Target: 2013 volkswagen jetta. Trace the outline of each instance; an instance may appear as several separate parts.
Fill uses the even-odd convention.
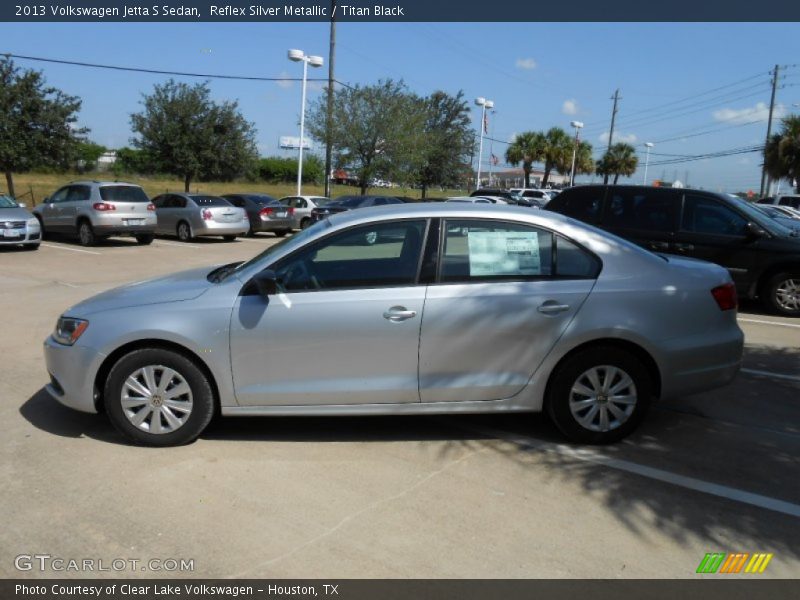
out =
[[[90,413],[103,408],[122,435],[138,443],[162,446],[186,443],[200,435],[217,409],[225,416],[277,415],[353,415],[546,411],[569,439],[589,443],[610,443],[627,435],[642,421],[651,400],[702,391],[729,383],[739,368],[744,338],[736,322],[736,293],[725,269],[702,261],[656,255],[621,239],[561,215],[515,207],[448,204],[385,206],[334,215],[271,247],[247,262],[185,272],[104,292],[65,311],[45,345],[50,394],[65,405]]]

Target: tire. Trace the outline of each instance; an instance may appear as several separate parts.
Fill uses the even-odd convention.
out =
[[[157,348],[146,348],[133,351],[119,359],[111,370],[104,386],[104,402],[106,411],[114,427],[127,439],[137,444],[152,446],[174,446],[190,443],[204,431],[214,415],[215,402],[211,384],[207,376],[192,360],[175,351]],[[152,400],[148,400],[145,391],[160,388],[165,375],[170,377],[161,393],[153,394]],[[138,383],[134,387],[126,384],[133,379]],[[167,396],[171,390],[175,393],[174,397]],[[137,417],[141,419],[141,425],[136,424]],[[153,380],[147,384],[148,376]],[[124,397],[128,400],[123,407]]]
[[[192,237],[191,229],[189,225],[186,221],[182,221],[178,223],[176,230],[176,234],[179,240],[183,242],[191,242],[193,235]]]
[[[300,222],[300,228],[301,230],[305,229],[311,225],[311,219],[308,217],[304,217]]]
[[[291,230],[284,229],[282,230],[278,230],[274,231],[275,236],[279,238],[282,238],[286,236]]]
[[[249,227],[249,228],[245,235],[250,238],[255,237],[255,231],[253,230],[252,223]]]
[[[630,352],[614,347],[596,347],[580,351],[566,359],[551,376],[545,401],[547,412],[560,431],[572,442],[591,444],[607,444],[621,440],[635,430],[647,413],[653,394],[653,383],[651,377],[642,361]],[[622,385],[614,395],[603,394],[605,378],[611,375],[610,390]],[[590,392],[599,391],[593,402]],[[625,374],[631,384],[627,385],[623,382]],[[613,398],[625,398],[626,402],[614,401]],[[607,419],[605,424],[602,419],[604,412]],[[596,384],[590,380],[593,374]],[[586,419],[582,424],[580,418]],[[586,390],[585,394],[578,390]]]
[[[768,310],[780,315],[794,317],[800,317],[800,273],[792,273],[784,272],[776,275],[767,280],[765,284],[761,295],[762,301]]]
[[[150,245],[154,239],[154,235],[150,234],[145,234],[141,235],[136,235],[135,238],[139,245]]]
[[[226,235],[224,236],[223,237],[224,241],[229,242],[235,241],[237,237],[236,235]]]
[[[35,216],[39,224],[40,228],[40,238],[41,240],[45,240],[45,230],[43,222],[43,220],[37,213]]]
[[[78,225],[78,236],[79,242],[82,246],[87,247],[94,246],[97,242],[97,238],[92,227],[90,222],[86,220],[81,220]]]

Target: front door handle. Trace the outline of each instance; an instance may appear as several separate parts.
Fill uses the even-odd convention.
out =
[[[393,306],[383,313],[383,317],[388,320],[394,322],[400,322],[417,316],[417,312],[413,310],[408,310],[402,306]]]
[[[678,243],[674,244],[675,248],[680,251],[689,251],[694,250],[694,245],[689,243]]]
[[[569,310],[569,305],[564,304],[560,304],[555,301],[546,301],[537,308],[538,312],[549,315],[556,314]]]

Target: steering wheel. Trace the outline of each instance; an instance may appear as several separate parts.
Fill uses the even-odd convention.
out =
[[[322,290],[322,286],[305,261],[299,260],[289,265],[281,278],[284,288],[288,291],[299,289],[307,290],[310,289]]]

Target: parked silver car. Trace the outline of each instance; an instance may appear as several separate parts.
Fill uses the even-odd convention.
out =
[[[280,202],[286,206],[291,208],[295,211],[293,216],[295,229],[304,229],[312,224],[311,211],[319,206],[323,206],[333,199],[323,196],[288,196],[280,199]]]
[[[39,221],[43,235],[53,233],[76,235],[83,246],[92,246],[98,241],[110,236],[134,236],[139,244],[147,245],[152,242],[156,226],[155,208],[141,186],[129,183],[105,181],[75,181],[59,189],[32,210]]]
[[[0,246],[21,245],[26,249],[35,250],[39,248],[41,237],[40,226],[38,221],[31,213],[27,211],[24,204],[19,203],[11,197],[4,195],[0,195]]]
[[[189,442],[201,434],[217,409],[227,416],[420,414],[547,411],[561,431],[572,440],[593,443],[615,442],[636,428],[654,397],[666,399],[718,387],[731,381],[739,369],[744,337],[736,322],[736,293],[727,270],[707,262],[657,255],[614,236],[560,215],[511,206],[419,203],[379,207],[336,214],[272,246],[247,262],[189,271],[104,292],[65,311],[45,345],[50,394],[65,405],[89,413],[103,408],[120,432],[137,443],[163,446]],[[378,232],[376,243],[363,243],[370,232]]]
[[[180,241],[187,242],[196,237],[205,236],[221,236],[227,241],[233,241],[238,236],[247,234],[250,224],[245,210],[234,206],[227,200],[220,197],[200,194],[168,193],[156,197],[153,201],[158,219],[156,232],[161,235],[176,235]]]

